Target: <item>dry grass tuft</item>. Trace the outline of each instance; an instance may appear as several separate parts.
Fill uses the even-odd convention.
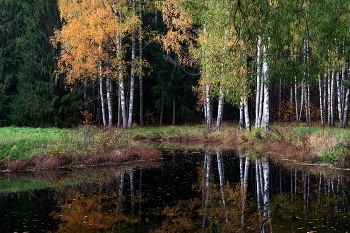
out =
[[[33,166],[33,163],[28,160],[15,160],[13,161],[9,161],[6,165],[6,169],[9,171],[14,172],[19,171],[23,171],[27,169],[29,167]]]
[[[338,143],[342,141],[342,139],[335,135],[330,135],[328,131],[324,131],[321,133],[313,134],[308,137],[307,139],[307,143],[310,149],[310,150],[314,155],[321,156],[328,153],[332,152]]]
[[[307,150],[303,147],[297,146],[290,142],[284,141],[280,142],[274,143],[267,143],[263,149],[266,153],[271,154],[275,157],[286,159],[295,160],[293,161],[303,162],[307,161],[311,158],[309,156],[308,158]]]
[[[52,154],[54,155],[46,156],[44,155],[36,156],[34,160],[33,159],[34,164],[33,165],[34,169],[39,170],[50,170],[55,169],[69,165],[71,165],[72,161],[69,157],[62,154]]]

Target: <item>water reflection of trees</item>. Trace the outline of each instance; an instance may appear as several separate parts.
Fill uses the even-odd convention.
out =
[[[316,176],[310,175],[307,171],[293,168],[289,169],[284,169],[270,162],[268,158],[260,157],[253,160],[248,157],[241,156],[233,162],[227,163],[223,152],[206,150],[203,155],[194,180],[190,185],[195,192],[190,195],[178,196],[161,201],[150,207],[149,202],[153,199],[162,198],[165,186],[151,186],[163,190],[155,192],[150,196],[144,188],[149,181],[143,177],[143,171],[134,169],[122,169],[108,177],[106,181],[101,180],[93,184],[89,183],[57,191],[56,199],[59,206],[57,211],[52,214],[61,221],[58,232],[74,232],[78,229],[83,232],[146,232],[281,232],[287,229],[303,229],[309,231],[319,230],[324,226],[336,224],[339,228],[344,230],[348,228],[349,206],[347,201],[349,192],[344,187],[345,178],[341,175],[326,176],[320,175]],[[172,182],[166,174],[166,169],[161,171],[160,184],[164,182]],[[177,169],[182,166],[174,155],[171,160],[172,165],[171,169]],[[235,167],[238,167],[238,172],[232,173]],[[238,177],[224,177],[228,174]]]
[[[156,232],[244,232],[265,232],[268,220],[269,184],[269,167],[267,159],[257,161],[258,166],[257,183],[261,189],[259,189],[258,197],[262,197],[263,202],[258,205],[263,206],[262,210],[256,208],[255,200],[248,198],[248,177],[250,165],[250,159],[247,157],[240,157],[240,183],[235,183],[225,182],[222,151],[216,151],[217,169],[219,179],[218,182],[214,180],[213,167],[213,154],[208,150],[205,151],[203,166],[199,170],[199,184],[202,194],[200,197],[193,198],[189,200],[181,201],[175,206],[165,208],[162,213],[166,218],[162,221],[162,225]]]
[[[273,224],[276,230],[281,229],[287,226],[290,229],[312,231],[321,231],[327,229],[331,229],[340,232],[346,232],[349,228],[349,219],[350,215],[349,211],[348,194],[348,190],[344,184],[346,177],[340,174],[335,175],[331,174],[325,176],[320,173],[317,175],[312,175],[305,169],[298,170],[293,168],[289,172],[290,176],[289,179],[284,179],[284,192],[273,196],[271,202],[270,210],[273,214]],[[279,181],[286,177],[279,176]],[[286,184],[289,184],[288,189]]]

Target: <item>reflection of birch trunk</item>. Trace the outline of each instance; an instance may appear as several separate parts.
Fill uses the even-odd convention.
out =
[[[140,169],[139,172],[140,172],[139,177],[139,191],[138,196],[139,208],[138,212],[139,222],[139,231],[141,228],[141,224],[142,208],[142,188],[143,182],[142,169]]]
[[[226,222],[228,221],[227,214],[226,206],[226,202],[224,192],[224,173],[223,164],[223,160],[222,156],[221,151],[217,151],[217,155],[218,171],[219,175],[220,189],[222,201],[224,209],[225,218]]]
[[[309,219],[308,218],[307,213],[308,215],[309,200],[310,184],[309,175],[308,175],[305,173],[303,173],[302,176],[303,188],[303,192],[304,206],[305,220]]]
[[[291,202],[292,204],[293,196],[293,169],[291,169],[290,172],[290,192]]]
[[[255,166],[256,176],[256,189],[257,199],[257,203],[258,211],[261,207],[261,205],[260,198],[261,188],[260,184],[262,184],[258,181],[260,181],[260,168],[259,170],[260,159],[257,159],[256,162]]]
[[[131,202],[132,214],[132,218],[134,218],[135,209],[135,205],[134,194],[135,194],[134,187],[134,182],[133,171],[130,171],[129,177],[130,179],[130,192]]]
[[[118,193],[118,198],[115,215],[116,216],[121,212],[122,208],[121,209],[122,205],[122,198],[123,194],[124,180],[124,173],[121,173],[120,176],[119,188]]]
[[[204,204],[204,212],[202,224],[202,230],[204,230],[206,222],[206,221],[208,217],[206,214],[209,205],[210,197],[210,177],[211,159],[211,154],[209,150],[206,150],[205,153],[205,171],[204,176],[205,174],[204,192],[204,200],[203,198]]]
[[[244,167],[243,157],[241,156],[239,156],[240,166],[240,182],[242,186],[244,172],[243,165]]]
[[[242,205],[241,222],[241,228],[243,229],[244,227],[245,217],[244,213],[246,205],[247,196],[248,176],[248,172],[250,163],[250,159],[247,157],[246,157],[244,169],[244,175],[242,183],[243,194],[242,199]]]
[[[263,177],[264,181],[263,188],[263,202],[264,206],[263,213],[263,221],[262,225],[261,232],[266,232],[267,223],[269,222],[269,181],[269,162],[267,158],[266,158],[263,164]],[[271,223],[270,226],[271,228]]]

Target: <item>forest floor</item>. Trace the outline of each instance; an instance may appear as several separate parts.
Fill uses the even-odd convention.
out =
[[[127,162],[147,161],[157,159],[160,155],[160,148],[176,149],[185,148],[192,149],[233,150],[242,155],[254,158],[261,156],[269,156],[282,160],[290,160],[300,163],[318,164],[322,163],[337,167],[344,168],[350,167],[350,129],[311,127],[294,124],[276,124],[271,126],[268,132],[261,129],[243,130],[238,130],[237,124],[225,123],[221,130],[210,133],[204,133],[205,125],[183,126],[171,126],[157,127],[153,126],[137,127],[131,130],[121,130],[116,128],[106,129],[90,126],[83,126],[71,129],[45,128],[34,128],[6,127],[0,128],[0,170],[7,171],[53,169],[64,167],[94,166]]]

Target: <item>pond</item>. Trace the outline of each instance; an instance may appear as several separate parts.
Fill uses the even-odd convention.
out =
[[[218,151],[164,150],[160,161],[144,162],[141,167],[126,164],[112,167],[76,169],[50,172],[15,174],[1,174],[0,185],[0,217],[1,232],[348,232],[350,225],[349,172],[332,169],[328,170],[318,166],[307,166],[287,165],[262,157],[254,160],[236,154],[232,151]]]

